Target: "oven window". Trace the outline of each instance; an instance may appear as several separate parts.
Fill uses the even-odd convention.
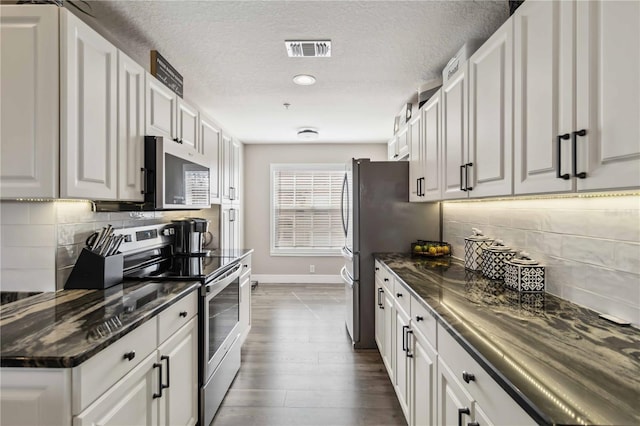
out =
[[[209,355],[210,361],[216,353],[230,333],[239,322],[239,278],[237,278],[208,302],[209,324],[209,335],[208,337]]]

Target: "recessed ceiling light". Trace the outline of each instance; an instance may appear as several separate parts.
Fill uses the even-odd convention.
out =
[[[293,81],[295,84],[302,85],[312,85],[316,83],[316,79],[314,76],[306,74],[301,74],[293,77]]]
[[[319,136],[319,134],[317,130],[313,128],[300,128],[297,133],[298,139],[305,140],[317,140]]]

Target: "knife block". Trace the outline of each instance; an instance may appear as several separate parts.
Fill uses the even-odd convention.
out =
[[[123,254],[116,254],[106,257],[102,256],[91,251],[84,247],[65,285],[64,289],[95,289],[102,290],[121,283],[123,278]]]

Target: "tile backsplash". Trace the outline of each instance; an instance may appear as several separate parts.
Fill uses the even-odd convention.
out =
[[[63,287],[88,236],[110,223],[116,228],[123,228],[169,222],[173,219],[187,216],[211,219],[211,230],[215,241],[218,241],[219,206],[197,211],[145,212],[122,212],[96,213],[92,211],[90,202],[71,201],[27,202],[1,201],[0,206],[0,287],[1,291],[54,291]]]
[[[547,291],[586,307],[631,321],[636,327],[640,326],[640,197],[635,195],[628,196],[460,202],[443,202],[443,239],[452,244],[454,256],[464,259],[464,237],[471,235],[473,227],[481,229],[485,235],[501,240],[513,248],[526,251],[546,266],[547,276]]]

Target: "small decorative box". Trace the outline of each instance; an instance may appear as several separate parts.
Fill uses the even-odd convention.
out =
[[[482,231],[476,228],[472,228],[473,235],[465,238],[465,256],[464,260],[465,268],[474,271],[482,271],[482,253],[484,249],[490,246],[494,239],[483,235]]]
[[[527,252],[522,252],[517,256],[505,262],[505,271],[504,280],[507,287],[518,292],[537,293],[541,293],[545,291],[545,267],[535,260],[531,259]]]
[[[507,246],[505,246],[501,240],[495,240],[491,246],[483,249],[482,258],[482,274],[487,278],[494,280],[501,280],[504,278],[506,262],[514,257],[516,253],[516,251]]]

